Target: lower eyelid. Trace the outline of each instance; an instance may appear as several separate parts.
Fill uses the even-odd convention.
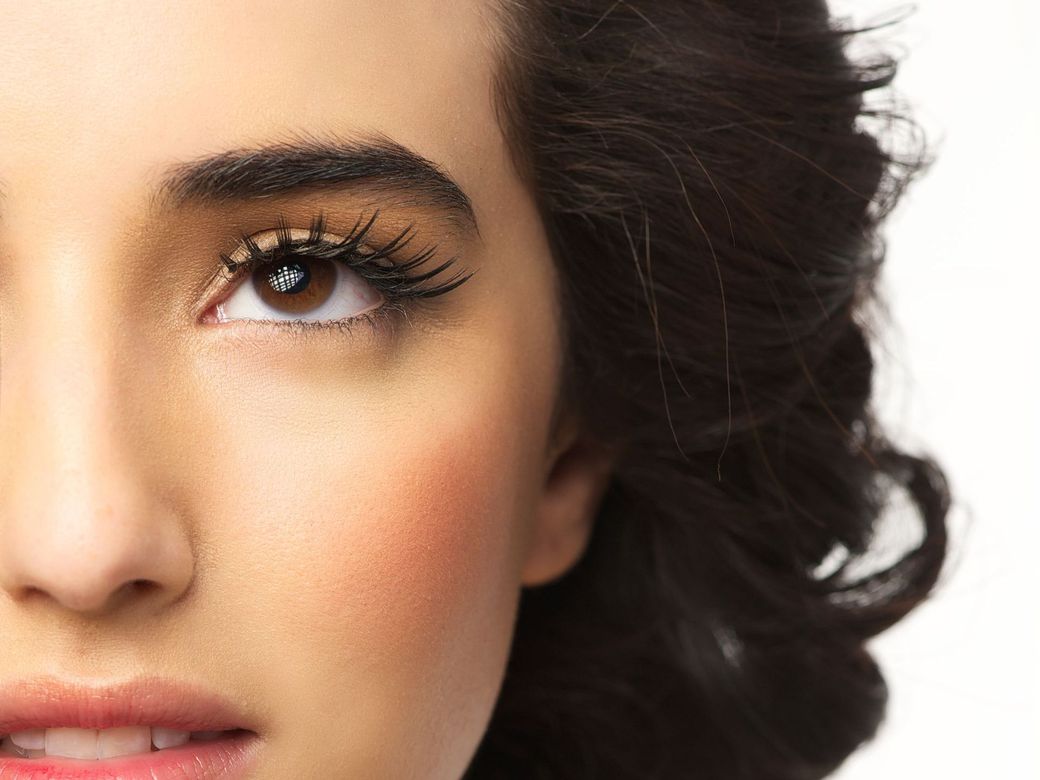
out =
[[[313,338],[326,338],[330,335],[345,335],[351,338],[381,342],[393,336],[401,318],[408,319],[407,309],[396,302],[388,300],[378,307],[350,318],[335,320],[277,320],[245,318],[213,323],[214,330],[243,343],[247,347],[251,345],[268,347],[273,343],[284,343],[287,336],[292,343]]]

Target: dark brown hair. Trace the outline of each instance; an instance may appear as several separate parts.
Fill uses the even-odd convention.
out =
[[[805,780],[826,776],[877,729],[886,704],[886,685],[863,643],[917,606],[935,584],[944,557],[949,490],[941,470],[928,456],[907,454],[885,437],[871,409],[873,366],[868,307],[878,303],[875,284],[885,251],[877,229],[913,176],[928,166],[922,143],[903,153],[884,148],[880,127],[915,126],[892,111],[865,107],[864,93],[889,86],[897,67],[889,55],[855,63],[846,48],[856,31],[840,27],[820,0],[497,0],[500,59],[494,98],[519,171],[539,205],[560,277],[566,331],[564,405],[580,411],[588,438],[621,451],[584,558],[562,578],[523,592],[512,653],[492,721],[465,778],[698,778],[702,780]],[[920,542],[882,570],[854,575],[875,547],[879,521],[896,492],[908,494],[924,527]]]

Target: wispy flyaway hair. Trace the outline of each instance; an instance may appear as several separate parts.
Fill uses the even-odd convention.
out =
[[[887,686],[863,644],[921,603],[935,583],[944,558],[950,493],[942,471],[929,456],[906,453],[886,437],[872,411],[873,333],[867,311],[877,303],[876,282],[885,252],[878,228],[913,177],[929,163],[922,142],[898,152],[884,143],[884,127],[914,130],[912,121],[865,105],[866,94],[889,87],[897,67],[889,55],[856,62],[847,45],[860,31],[841,27],[819,0],[496,0],[498,63],[494,99],[518,169],[541,209],[561,283],[566,335],[563,407],[578,410],[589,440],[622,452],[580,564],[557,581],[523,592],[513,649],[497,708],[466,778],[805,780],[824,777],[874,734],[886,708]],[[854,576],[873,549],[882,512],[895,493],[906,493],[922,526],[919,544],[884,569]]]

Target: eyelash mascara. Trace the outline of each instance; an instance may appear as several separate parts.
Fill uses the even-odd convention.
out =
[[[246,254],[242,260],[236,260],[224,253],[220,254],[221,262],[230,275],[224,278],[230,282],[263,266],[274,266],[293,257],[338,263],[356,273],[384,296],[387,302],[375,310],[352,318],[315,322],[303,320],[271,320],[273,326],[305,330],[334,327],[347,331],[363,321],[373,324],[380,318],[406,313],[417,301],[443,295],[455,289],[468,280],[475,272],[458,270],[443,282],[432,286],[422,284],[454,266],[458,259],[457,255],[422,273],[413,272],[435,258],[438,245],[426,248],[403,260],[394,261],[415,236],[412,224],[384,244],[374,246],[367,239],[380,214],[378,208],[364,225],[360,217],[346,236],[339,240],[330,240],[327,235],[327,220],[323,212],[313,217],[306,238],[294,238],[290,226],[284,216],[279,216],[275,230],[275,244],[269,247],[261,247],[253,235],[241,234],[241,245]]]

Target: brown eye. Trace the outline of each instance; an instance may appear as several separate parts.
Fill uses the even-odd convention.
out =
[[[281,313],[298,315],[310,313],[326,303],[335,291],[338,275],[332,261],[326,260],[298,257],[280,261],[255,269],[252,274],[252,283],[256,292],[264,303]]]
[[[217,322],[242,319],[255,320],[298,320],[334,322],[348,320],[380,307],[386,300],[381,293],[355,271],[340,262],[290,254],[259,266],[250,271],[250,278],[241,283],[224,301],[216,306]]]

